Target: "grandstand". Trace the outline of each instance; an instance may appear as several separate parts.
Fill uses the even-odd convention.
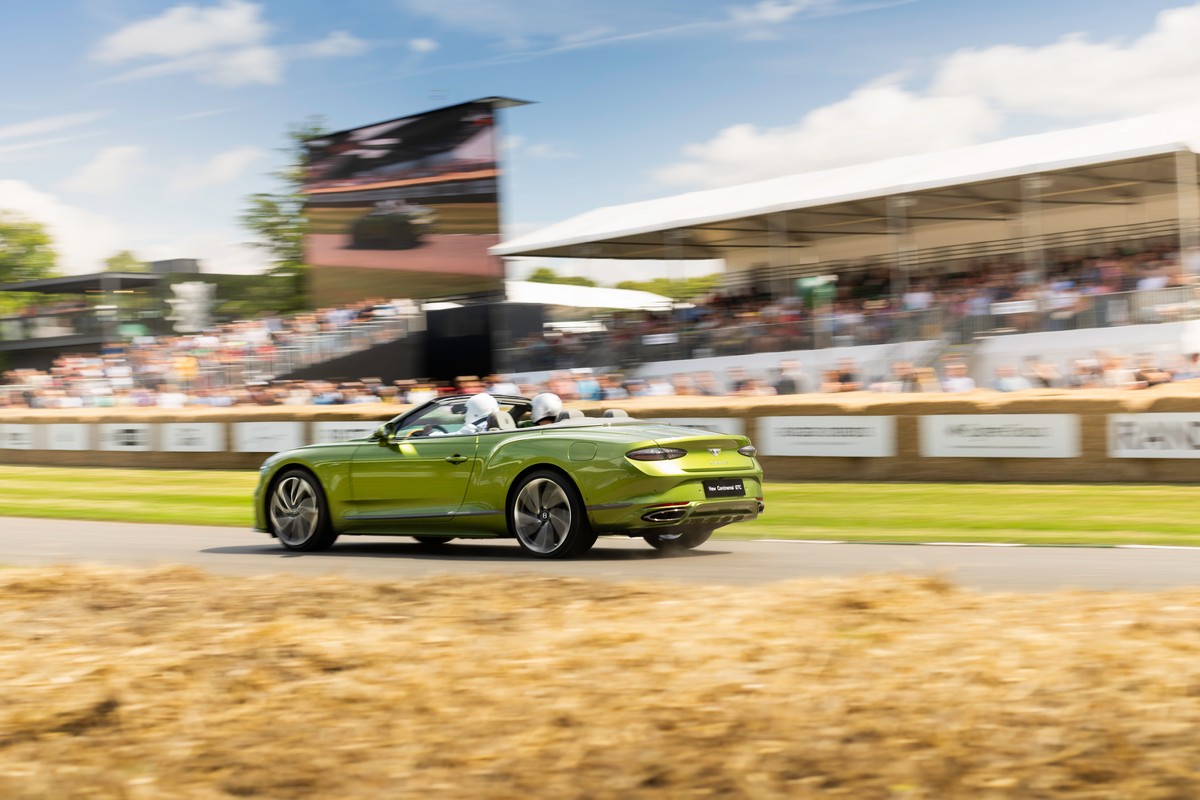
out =
[[[743,325],[775,325],[774,320],[754,317],[753,307],[795,307],[789,335],[765,336],[775,351],[927,340],[960,347],[1003,334],[1186,320],[1199,316],[1194,285],[1200,266],[1200,204],[1197,187],[1197,152],[1200,148],[1200,114],[1169,113],[768,180],[593,210],[503,243],[491,250],[497,256],[590,259],[721,259],[725,264],[723,308],[737,298]],[[998,297],[1014,306],[991,302],[978,314],[954,313],[955,292],[967,292],[1000,276],[1008,282]],[[1050,296],[1062,286],[1084,297],[1150,289],[1160,293],[1067,304]],[[664,360],[722,353],[683,344],[692,331],[685,325]],[[1122,258],[1120,285],[1105,285],[1105,261]],[[748,352],[761,352],[766,328],[761,328]]]

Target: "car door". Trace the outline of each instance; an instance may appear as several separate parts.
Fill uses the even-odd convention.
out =
[[[445,522],[461,506],[475,465],[477,438],[475,434],[450,433],[446,435],[400,439],[394,438],[385,444],[364,445],[357,450],[351,466],[351,486],[354,508],[349,517],[352,522],[402,528],[411,521],[423,527],[440,521]]]

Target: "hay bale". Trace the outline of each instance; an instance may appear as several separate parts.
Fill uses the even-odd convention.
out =
[[[181,567],[136,572],[69,568],[0,572],[0,679],[8,690],[0,711],[0,797],[81,797],[538,797],[1157,798],[1194,797],[1200,789],[1200,638],[1200,591],[987,595],[957,590],[938,579],[883,577],[796,582],[753,589],[521,577],[442,577],[402,583],[357,583],[339,578],[278,577],[231,581]]]

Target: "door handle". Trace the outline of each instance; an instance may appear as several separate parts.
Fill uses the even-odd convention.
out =
[[[453,454],[455,455],[447,456],[444,460],[447,462],[453,464],[460,464],[464,462],[469,459],[467,457],[459,454]]]

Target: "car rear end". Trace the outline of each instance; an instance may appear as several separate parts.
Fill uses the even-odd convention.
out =
[[[622,466],[621,477],[603,489],[603,497],[588,497],[590,519],[597,533],[625,533],[635,535],[676,526],[715,528],[737,522],[752,520],[764,511],[762,472],[755,450],[748,438],[679,427],[657,426],[639,426],[640,432],[653,437],[627,445],[619,457]]]

